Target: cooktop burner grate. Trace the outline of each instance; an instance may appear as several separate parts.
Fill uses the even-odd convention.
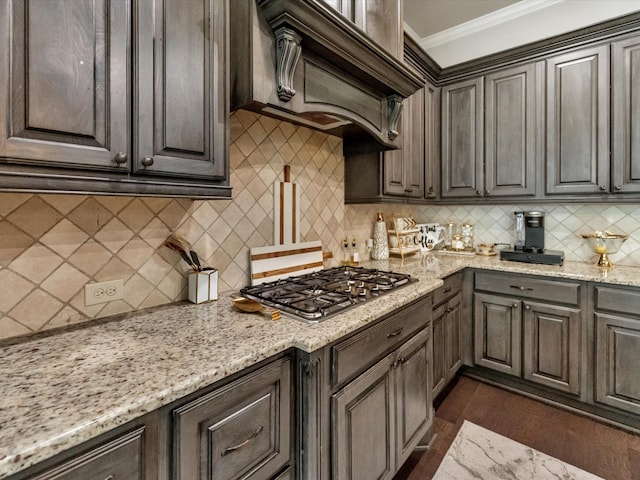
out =
[[[244,288],[239,292],[245,297],[250,298],[309,322],[319,322],[348,309],[415,281],[410,275],[360,267],[345,266],[327,269],[304,275],[291,277]]]

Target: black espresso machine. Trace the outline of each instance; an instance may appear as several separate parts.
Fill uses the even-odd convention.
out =
[[[544,234],[544,212],[538,211],[514,211],[515,219],[515,240],[513,249],[505,249],[501,250],[500,255],[501,260],[505,260],[539,264],[558,265],[562,265],[564,260],[564,251],[549,250],[545,249]]]

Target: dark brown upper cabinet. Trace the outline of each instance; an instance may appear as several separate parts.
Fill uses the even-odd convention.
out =
[[[0,176],[2,189],[9,190],[200,197],[207,198],[229,197],[227,152],[228,146],[228,71],[228,0],[148,0],[137,2],[126,0],[52,0],[48,1],[8,0],[0,3],[0,88],[7,93],[0,98],[0,110],[7,113],[0,119]]]
[[[484,196],[533,196],[536,192],[536,140],[537,136],[536,113],[537,102],[535,64],[529,64],[485,75],[485,175]]]
[[[609,189],[609,45],[604,45],[570,52],[547,59],[546,104],[546,195],[562,194],[573,195],[601,193],[606,193]]]
[[[442,106],[441,181],[442,189],[441,194],[442,198],[453,197],[478,197],[483,195],[484,175],[483,167],[484,159],[483,142],[484,138],[483,121],[483,77],[467,80],[443,87],[441,97]]]
[[[640,193],[640,37],[637,36],[612,43],[612,183],[611,192],[616,193]]]

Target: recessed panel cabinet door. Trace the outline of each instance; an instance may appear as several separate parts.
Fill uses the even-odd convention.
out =
[[[612,43],[612,79],[613,83],[612,94],[612,193],[635,193],[640,192],[640,36],[629,39]]]
[[[638,357],[640,350],[640,319],[596,313],[596,346],[595,401],[636,414],[640,414],[640,369],[638,363]]]
[[[11,162],[108,170],[128,170],[129,147],[129,130],[130,68],[128,43],[130,8],[129,0],[5,0],[0,3],[0,89],[0,156],[9,158]]]
[[[516,376],[521,376],[521,328],[520,301],[512,298],[494,295],[474,293],[474,346],[475,352],[474,356],[475,364],[481,366]]]
[[[442,104],[441,183],[442,197],[474,197],[483,195],[483,140],[484,136],[483,125],[483,78],[478,78],[443,87],[441,100]]]
[[[485,137],[485,166],[486,174],[484,195],[519,195],[526,196],[535,194],[536,152],[536,120],[535,69],[533,63],[488,75],[485,78],[485,102],[486,106],[485,119],[486,132]]]
[[[137,46],[136,65],[137,73],[135,97],[137,145],[133,168],[134,173],[141,173],[206,178],[225,178],[227,143],[226,116],[228,115],[226,54],[228,15],[227,0],[146,0],[137,3]]]
[[[601,193],[609,191],[609,46],[602,46],[569,53],[547,60],[547,120],[546,125],[547,147],[546,151],[547,165],[547,179],[546,194],[578,194]]]

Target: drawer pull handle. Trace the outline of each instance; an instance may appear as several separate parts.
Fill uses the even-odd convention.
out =
[[[516,285],[511,285],[511,288],[517,289],[523,291],[530,291],[534,290],[533,288],[529,287],[520,286]]]
[[[115,476],[114,478],[114,475],[110,475],[104,478],[106,479],[103,480],[114,480]]]
[[[252,435],[242,442],[237,445],[230,447],[226,448],[221,452],[221,456],[225,456],[239,449],[240,449],[248,444],[253,440],[261,433],[263,429],[263,427],[261,424],[253,433]]]
[[[449,293],[451,291],[452,287],[447,287],[443,289],[444,294],[445,293]]]
[[[403,328],[404,327],[400,327],[392,332],[387,334],[387,338],[392,338],[398,336],[402,332]]]

